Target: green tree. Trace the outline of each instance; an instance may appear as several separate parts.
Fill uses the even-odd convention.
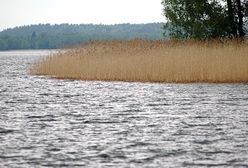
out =
[[[243,37],[245,34],[243,29],[244,25],[243,19],[246,17],[246,7],[247,3],[241,0],[199,0],[195,1],[189,0],[161,0],[164,7],[164,13],[168,21],[171,25],[171,36],[177,38],[185,38],[206,39],[211,38],[234,37]]]
[[[242,8],[245,8],[245,4],[244,1],[242,6],[242,1],[240,0],[236,0],[236,5],[238,20],[237,22],[238,32],[239,37],[242,38],[245,36],[244,29],[244,21],[243,21],[245,14],[245,10]]]
[[[36,42],[37,39],[36,32],[34,31],[31,36],[31,49],[37,49],[37,40]]]
[[[8,47],[6,41],[5,41],[2,39],[0,39],[0,50],[6,50]]]

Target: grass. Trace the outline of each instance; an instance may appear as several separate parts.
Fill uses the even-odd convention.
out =
[[[248,82],[248,44],[245,42],[241,43],[233,41],[218,42],[216,41],[209,42],[189,41],[160,41],[138,40],[133,40],[129,41],[112,41],[92,42],[85,45],[79,46],[73,49],[50,56],[36,64],[31,68],[31,73],[37,75],[48,75],[60,79],[96,80],[113,81],[128,81],[151,82],[180,83],[207,82],[205,83],[244,83]]]

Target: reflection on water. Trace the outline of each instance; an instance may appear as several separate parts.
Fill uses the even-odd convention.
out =
[[[248,167],[248,85],[244,84],[227,85],[199,84],[158,84],[138,83],[73,81],[67,80],[57,80],[39,76],[29,76],[28,69],[32,64],[49,53],[48,51],[17,51],[15,52],[0,52],[0,167],[127,167]]]

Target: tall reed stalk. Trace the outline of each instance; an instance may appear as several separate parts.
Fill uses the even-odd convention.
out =
[[[218,41],[205,42],[193,41],[159,41],[137,40],[129,41],[110,41],[94,42],[71,49],[66,52],[53,55],[38,63],[32,67],[31,73],[37,75],[48,75],[55,78],[64,79],[93,80],[116,81],[128,81],[151,82],[182,83],[196,82],[219,83],[233,83],[248,82],[248,44],[245,42],[241,43],[233,41],[218,42]]]

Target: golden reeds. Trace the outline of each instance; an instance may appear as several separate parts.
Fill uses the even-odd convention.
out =
[[[128,81],[180,83],[198,82],[219,83],[229,83],[248,82],[248,46],[246,42],[241,43],[232,41],[220,42],[175,41],[160,41],[138,40],[132,40],[130,41],[114,41],[92,42],[86,45],[69,50],[67,52],[59,53],[49,57],[35,65],[32,69],[32,74],[41,75],[48,75],[55,78],[64,79],[94,80],[115,81]]]

